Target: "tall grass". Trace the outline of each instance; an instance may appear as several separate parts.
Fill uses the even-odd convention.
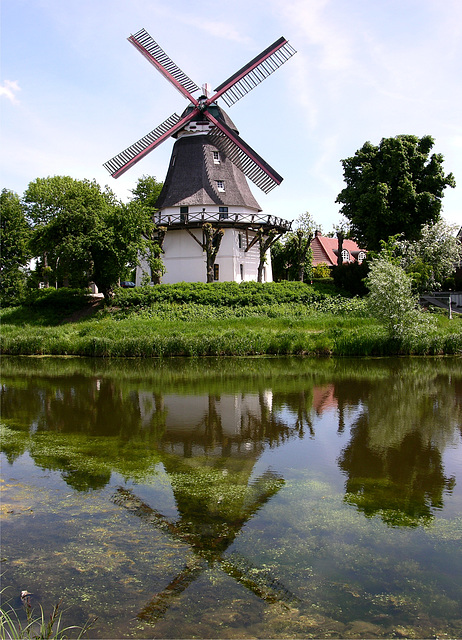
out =
[[[42,640],[64,640],[72,632],[74,638],[78,640],[84,637],[97,619],[89,621],[82,627],[74,625],[62,627],[62,618],[63,612],[61,608],[61,601],[56,604],[49,616],[46,616],[42,608],[40,606],[40,614],[36,615],[31,605],[29,596],[22,599],[26,621],[22,623],[19,615],[15,609],[7,603],[0,607],[0,638],[3,640],[29,640],[33,639]]]
[[[405,354],[428,355],[462,353],[462,318],[456,317],[451,321],[439,315],[426,331],[409,332],[398,338],[391,336],[382,323],[370,315],[364,300],[324,294],[303,283],[281,283],[263,286],[256,283],[222,283],[222,298],[219,284],[187,286],[183,284],[157,287],[141,287],[134,290],[121,290],[111,303],[92,317],[73,322],[63,316],[59,322],[53,296],[49,298],[51,311],[40,297],[38,306],[2,310],[1,352],[10,355],[69,355],[99,357],[144,357],[262,355],[301,355],[376,356]],[[273,292],[278,302],[258,301],[254,294],[271,297],[268,292]],[[205,300],[218,295],[219,303],[213,304]],[[253,295],[251,304],[243,304],[250,291]],[[189,297],[196,297],[195,301],[184,301]],[[176,296],[182,300],[171,301]]]

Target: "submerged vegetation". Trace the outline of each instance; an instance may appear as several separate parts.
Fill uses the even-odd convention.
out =
[[[119,289],[107,303],[84,296],[80,290],[43,290],[29,295],[22,306],[3,309],[1,313],[2,326],[1,347],[3,355],[67,355],[107,357],[230,356],[235,355],[308,355],[329,356],[434,355],[462,353],[462,325],[459,317],[450,320],[442,313],[415,312],[425,325],[425,331],[405,331],[391,335],[385,322],[374,316],[365,299],[341,296],[330,281],[319,281],[312,285],[291,282],[262,284],[251,282],[247,283],[193,284],[164,285],[127,290]]]
[[[16,597],[13,602],[24,629],[26,613],[18,597],[22,588],[31,589],[35,612],[50,611],[61,597],[66,604],[61,626],[80,625],[66,635],[74,638],[87,621],[99,617],[91,631],[94,638],[400,638],[460,637],[461,498],[458,465],[460,442],[462,373],[459,358],[211,358],[133,359],[4,357],[2,364],[2,454],[5,469],[2,501],[4,576]]]

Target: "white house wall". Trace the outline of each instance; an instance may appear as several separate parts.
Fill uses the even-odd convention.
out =
[[[167,271],[162,278],[163,283],[171,284],[179,282],[206,282],[206,254],[186,229],[169,229],[165,236],[163,247],[165,253],[161,256]],[[259,245],[257,241],[247,253],[245,249],[255,236],[255,232],[231,228],[225,228],[224,233],[215,262],[219,268],[219,281],[256,281],[258,275],[259,253]],[[150,273],[147,261],[143,260],[136,274],[136,285],[140,286],[144,273]],[[263,281],[272,282],[271,256],[268,250]],[[202,229],[190,229],[191,233],[202,243]],[[239,234],[241,238],[241,249],[239,245]]]

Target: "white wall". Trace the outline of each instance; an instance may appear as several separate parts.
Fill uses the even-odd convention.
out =
[[[169,229],[165,236],[163,247],[165,253],[161,256],[167,271],[162,278],[162,283],[193,282],[206,282],[206,255],[198,244],[185,229]],[[259,261],[259,254],[258,241],[247,253],[245,249],[255,235],[254,232],[230,228],[226,228],[215,263],[219,266],[219,281],[256,281]],[[271,257],[268,250],[263,281],[272,282]],[[141,267],[137,269],[136,278],[136,284],[140,286],[143,275],[143,270],[149,274],[148,264],[143,260]],[[191,229],[191,233],[202,243],[202,229]],[[239,248],[239,233],[241,237],[241,248]],[[241,278],[241,264],[243,268],[243,278]]]

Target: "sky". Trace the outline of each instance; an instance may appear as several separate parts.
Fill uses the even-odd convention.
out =
[[[341,160],[352,156],[367,140],[377,146],[382,139],[400,134],[431,135],[435,140],[433,151],[444,155],[444,172],[453,172],[458,186],[444,190],[443,217],[450,224],[462,225],[462,1],[456,0],[240,0],[169,0],[1,0],[0,157],[0,186],[22,195],[31,181],[48,176],[68,175],[76,179],[95,179],[103,188],[106,184],[126,203],[141,176],[150,175],[164,181],[174,140],[166,141],[119,178],[113,179],[102,164],[150,131],[175,112],[181,114],[188,103],[126,39],[144,27],[173,60],[199,86],[208,81],[214,88],[281,36],[286,38],[298,53],[232,107],[226,109],[246,142],[285,178],[282,184],[266,195],[250,182],[254,195],[265,213],[293,220],[307,211],[326,233],[342,221],[339,204],[334,201],[345,185]]]

